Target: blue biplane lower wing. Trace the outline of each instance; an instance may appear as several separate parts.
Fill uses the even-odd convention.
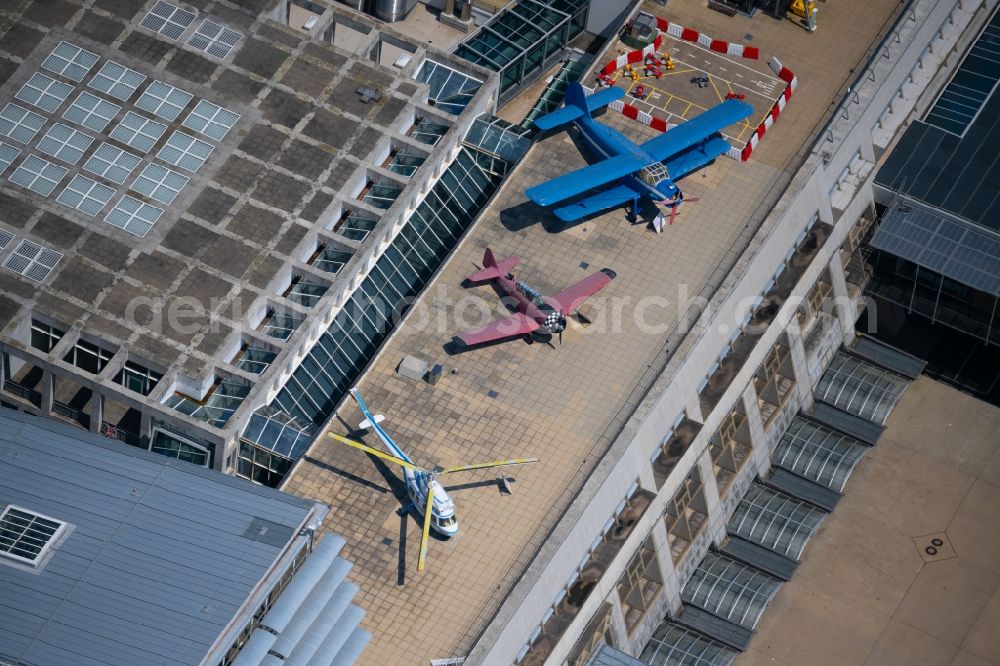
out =
[[[707,165],[730,149],[730,144],[720,136],[716,136],[679,154],[664,162],[670,176],[675,181],[694,171]]]
[[[625,96],[625,91],[622,87],[612,86],[611,87],[602,89],[590,95],[586,96],[585,101],[587,107],[587,111],[592,114],[593,112],[618,100]]]
[[[641,149],[656,159],[664,161],[701,143],[707,138],[719,132],[729,125],[749,117],[753,112],[753,108],[745,102],[731,98],[689,120],[642,144]],[[670,176],[674,177],[673,170]]]
[[[626,202],[631,202],[640,194],[628,186],[623,184],[604,190],[582,200],[553,210],[556,217],[565,222],[574,222],[595,213],[612,208]]]
[[[575,106],[567,106],[535,119],[533,122],[539,130],[546,131],[573,121],[583,116],[585,111]]]
[[[528,189],[524,192],[529,199],[542,206],[548,206],[592,189],[612,183],[643,168],[645,164],[640,160],[628,155],[618,155],[604,160],[600,162],[566,174]]]

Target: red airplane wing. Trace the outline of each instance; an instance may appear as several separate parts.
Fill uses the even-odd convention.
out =
[[[605,268],[594,274],[558,293],[546,299],[554,306],[558,308],[563,315],[567,315],[578,307],[588,298],[600,290],[616,277],[616,273],[610,269]]]
[[[467,345],[474,345],[533,332],[540,326],[534,319],[522,313],[515,313],[505,318],[497,320],[482,328],[456,336]]]

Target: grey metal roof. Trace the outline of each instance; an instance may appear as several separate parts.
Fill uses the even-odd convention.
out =
[[[721,618],[696,606],[684,603],[680,614],[672,620],[676,623],[739,651],[745,651],[753,635],[752,631],[744,627]]]
[[[839,432],[843,433],[869,446],[874,446],[885,429],[883,426],[858,416],[851,414],[828,403],[817,402],[812,412],[802,415],[807,418]]]
[[[927,115],[925,121],[960,136],[973,123],[986,100],[992,95],[1000,76],[1000,13],[995,13],[968,51],[964,60]]]
[[[26,664],[79,666],[152,664],[173,665],[198,664],[286,546],[316,511],[315,503],[85,433],[57,423],[0,409],[0,508],[10,502],[72,524],[73,530],[39,573],[0,564],[0,659]]]
[[[588,666],[646,666],[645,663],[609,645],[604,644],[597,650],[588,662]]]
[[[797,561],[775,552],[769,549],[738,536],[732,536],[719,548],[720,552],[731,558],[750,565],[784,581],[789,581],[798,565]]]
[[[993,232],[1000,232],[1000,199],[997,195],[1000,172],[1000,154],[996,149],[1000,134],[1000,95],[995,93],[996,83],[1000,77],[1000,50],[996,46],[998,15],[994,15],[990,26],[970,48],[965,59],[925,119],[911,123],[875,177],[875,189],[890,193],[898,193],[954,215]]]
[[[832,512],[841,495],[826,487],[779,467],[774,469],[766,482],[767,485],[781,492],[812,504],[827,511]]]
[[[871,240],[872,246],[913,262],[923,267],[995,296],[1000,296],[1000,239],[995,235],[949,218],[912,201],[896,202],[880,223]]]
[[[853,355],[858,356],[911,379],[917,379],[926,365],[926,361],[919,358],[868,335],[861,335],[855,339],[850,350]]]

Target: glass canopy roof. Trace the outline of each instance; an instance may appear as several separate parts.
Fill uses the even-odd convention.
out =
[[[694,632],[669,622],[663,622],[656,629],[644,648],[639,659],[650,666],[729,666],[738,654],[734,650]]]
[[[510,98],[520,85],[538,74],[550,63],[562,54],[568,42],[584,29],[589,4],[588,0],[521,0],[505,7],[455,49],[454,53],[464,59],[501,73],[501,99]]]
[[[701,562],[682,591],[682,600],[721,618],[750,630],[754,629],[765,608],[782,584],[779,580],[754,568],[710,551]]]
[[[302,455],[311,443],[316,433],[316,427],[310,424],[304,424],[279,409],[267,406],[256,411],[251,417],[248,425],[243,434],[242,439],[256,443],[267,442],[270,450],[289,459],[295,459]]]
[[[527,151],[531,144],[530,131],[496,117],[482,115],[473,122],[465,138],[465,143],[502,158],[513,163],[519,161]]]
[[[239,407],[249,392],[252,384],[240,379],[230,378],[221,380],[207,398],[201,401],[196,401],[184,395],[174,393],[165,400],[165,404],[176,410],[220,428],[224,427],[232,415]]]
[[[878,424],[883,425],[909,383],[905,378],[842,352],[838,352],[820,380],[816,390],[816,397],[845,411]]]
[[[807,542],[826,514],[812,506],[754,482],[740,502],[727,526],[727,531],[791,559],[798,560]]]
[[[457,116],[465,108],[482,85],[482,81],[462,73],[452,68],[431,60],[425,60],[416,74],[416,80],[429,85],[429,97],[434,100],[435,106]]]
[[[877,249],[884,250],[981,291],[1000,297],[1000,241],[993,234],[952,220],[940,213],[913,202],[895,204],[885,215],[871,239],[871,245]]]
[[[797,416],[782,437],[772,457],[773,462],[777,465],[837,492],[841,492],[852,472],[864,454],[867,447],[858,441],[819,424]]]

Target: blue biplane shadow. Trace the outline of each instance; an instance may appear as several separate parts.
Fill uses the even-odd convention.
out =
[[[641,144],[635,143],[616,130],[595,120],[592,116],[594,112],[623,97],[626,91],[617,87],[604,89],[588,96],[579,81],[568,85],[564,107],[533,121],[540,130],[547,131],[574,122],[586,146],[600,161],[527,189],[525,193],[528,199],[538,205],[546,207],[561,203],[552,213],[564,223],[576,222],[596,213],[627,203],[631,203],[631,217],[636,217],[641,199],[648,201],[661,210],[676,209],[683,200],[683,194],[675,181],[709,164],[732,147],[721,134],[721,130],[752,115],[754,109],[743,100],[729,99],[656,137]],[[597,189],[589,196],[575,198]]]

